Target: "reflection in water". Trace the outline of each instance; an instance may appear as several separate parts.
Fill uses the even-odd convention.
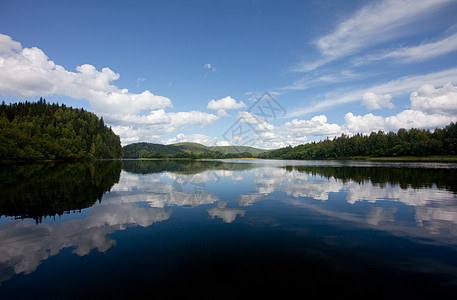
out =
[[[42,261],[59,253],[63,248],[74,247],[72,252],[80,256],[87,255],[92,249],[96,249],[100,252],[105,252],[117,243],[106,236],[116,231],[125,229],[130,225],[138,225],[144,227],[150,226],[151,224],[165,220],[170,217],[170,211],[142,208],[128,203],[120,205],[98,205],[93,208],[85,219],[76,219],[54,225],[46,224],[36,225],[28,221],[16,222],[2,226],[0,236],[0,265],[4,270],[0,279],[0,283],[15,274],[23,273],[28,274],[34,271]]]
[[[0,216],[10,216],[18,219],[33,218],[37,223],[41,222],[43,217],[59,215],[92,206],[97,200],[101,200],[104,193],[110,190],[113,185],[118,182],[122,163],[118,161],[98,162],[92,163],[48,163],[26,164],[0,164]]]
[[[216,217],[220,218],[226,223],[231,223],[236,219],[237,215],[244,216],[245,212],[245,211],[239,209],[231,208],[226,208],[227,203],[223,201],[220,201],[217,205],[217,207],[213,207],[209,209],[208,210],[209,215],[214,219]]]
[[[405,238],[412,243],[443,246],[449,246],[454,256],[457,244],[457,182],[457,169],[419,165],[403,166],[352,166],[347,163],[331,166],[316,161],[313,165],[298,165],[274,162],[180,161],[128,160],[86,164],[77,163],[12,165],[1,169],[0,236],[0,282],[11,281],[14,274],[28,274],[39,271],[38,266],[49,258],[58,254],[65,248],[72,248],[72,253],[82,256],[90,255],[94,249],[109,254],[117,243],[121,243],[115,236],[121,232],[128,232],[134,227],[147,229],[159,221],[165,237],[176,228],[177,233],[196,227],[192,240],[203,232],[216,235],[219,244],[224,238],[238,242],[238,235],[256,230],[256,235],[243,241],[256,241],[269,237],[274,239],[265,244],[283,249],[293,248],[289,254],[298,259],[311,255],[313,259],[326,260],[326,264],[337,264],[337,269],[344,269],[343,265],[357,264],[358,258],[353,261],[337,261],[332,253],[358,251],[352,249],[372,249],[371,241],[365,229],[383,233],[375,243],[384,247],[392,236]],[[423,272],[443,272],[457,281],[457,256],[441,262],[436,256],[433,262],[421,263],[422,258],[398,256],[393,258],[384,253],[386,258],[376,258],[380,265],[393,261],[396,269],[401,262],[401,268]],[[182,255],[192,243],[177,240],[180,248],[172,248],[176,256]],[[363,237],[356,241],[339,233],[344,231],[346,227]],[[201,236],[205,246],[213,238]],[[228,245],[236,253],[236,247],[243,248],[242,244]],[[249,244],[249,252],[262,253]],[[57,221],[45,217],[63,215]],[[140,238],[136,240],[133,234],[130,241],[141,244]],[[89,208],[80,214],[69,214],[85,208]],[[165,238],[165,246],[173,242]],[[238,228],[233,234],[228,228]],[[305,247],[298,242],[304,239]],[[281,245],[270,244],[277,240]],[[243,253],[244,260],[250,256]],[[279,260],[271,262],[280,265]]]
[[[432,234],[437,234],[443,230],[457,236],[457,200],[456,196],[457,186],[457,169],[429,169],[407,168],[363,168],[343,167],[339,168],[317,167],[287,167],[288,173],[283,178],[306,175],[311,179],[314,174],[318,174],[326,178],[326,182],[320,190],[316,191],[316,184],[303,179],[299,188],[315,192],[311,197],[315,199],[326,200],[330,192],[337,192],[341,190],[346,193],[346,201],[351,204],[361,201],[365,201],[375,204],[379,202],[397,202],[414,208],[415,212],[414,217],[419,227],[423,227]],[[394,222],[397,208],[387,209],[373,206],[366,216],[367,223],[374,225],[379,225],[383,222]],[[291,190],[297,189],[292,184]],[[333,187],[333,191],[329,191],[329,187]],[[296,197],[298,193],[292,195]]]

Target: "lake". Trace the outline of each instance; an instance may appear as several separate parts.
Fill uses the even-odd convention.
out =
[[[279,298],[336,296],[346,298],[358,296],[374,298],[433,298],[457,295],[457,165],[452,163],[403,163],[399,162],[232,160],[195,161],[125,160],[90,163],[62,163],[2,164],[0,174],[0,298],[129,298],[133,296],[162,299],[195,296],[206,299]]]

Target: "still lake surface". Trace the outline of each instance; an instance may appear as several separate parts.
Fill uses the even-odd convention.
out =
[[[93,164],[68,163],[0,164],[0,298],[126,298],[136,295],[159,299],[195,296],[209,299],[279,297],[319,297],[333,294],[343,298],[358,296],[374,298],[430,298],[457,295],[457,165],[452,163],[383,163],[348,161],[298,161],[242,160],[192,161],[126,160],[97,162]]]

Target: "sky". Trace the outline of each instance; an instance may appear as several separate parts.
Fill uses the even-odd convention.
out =
[[[0,1],[0,100],[7,102],[36,101],[40,98],[93,112],[103,119],[120,136],[122,145],[138,142],[164,143],[197,142],[206,145],[245,145],[268,149],[297,145],[347,134],[396,131],[401,128],[441,128],[457,120],[457,0],[291,1],[244,0],[222,1]]]

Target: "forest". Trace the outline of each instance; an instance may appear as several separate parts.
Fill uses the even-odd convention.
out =
[[[397,133],[393,132],[386,133],[382,131],[374,132],[368,135],[357,134],[350,137],[344,134],[339,137],[322,141],[305,144],[294,147],[290,146],[259,154],[259,158],[278,159],[336,159],[370,157],[404,157],[411,156],[416,157],[439,156],[453,156],[457,155],[457,123],[451,123],[443,129],[436,128],[433,132],[425,129],[400,129]]]
[[[136,143],[127,145],[123,147],[123,158],[162,158],[167,159],[167,158],[190,159],[217,159],[240,158],[255,158],[257,154],[267,151],[262,149],[246,146],[214,146],[208,147],[202,144],[185,142],[183,143],[179,143],[168,145],[149,143]]]
[[[0,160],[61,160],[114,159],[121,158],[122,150],[119,137],[108,127],[104,123],[103,118],[99,118],[94,114],[83,109],[76,109],[53,103],[47,103],[43,98],[36,102],[12,103],[8,105],[3,102],[0,106]]]

